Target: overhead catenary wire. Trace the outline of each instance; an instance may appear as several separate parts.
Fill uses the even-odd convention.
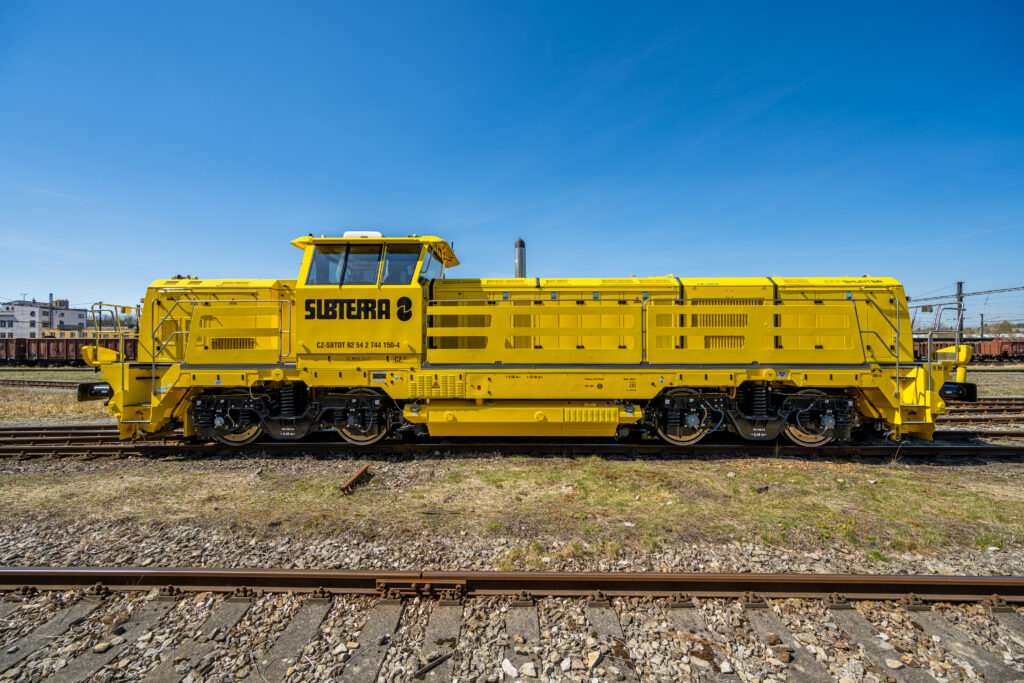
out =
[[[977,292],[971,292],[962,294],[963,297],[979,296],[1018,291],[1024,291],[1024,286],[1018,286],[1014,287],[981,291]],[[916,303],[929,302],[956,302],[956,294],[949,295],[920,298],[910,298],[910,300]]]

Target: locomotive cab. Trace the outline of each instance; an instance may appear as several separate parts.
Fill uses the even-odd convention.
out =
[[[294,393],[294,413],[312,418],[322,428],[336,430],[347,442],[359,444],[372,443],[389,433],[400,414],[392,401],[410,379],[405,371],[420,364],[425,350],[425,307],[434,280],[443,277],[444,268],[459,264],[449,244],[437,237],[384,238],[379,232],[347,232],[341,237],[302,237],[291,243],[305,252],[295,288],[296,367],[305,386],[322,387],[309,394],[296,382],[280,390]],[[311,425],[294,430],[294,437],[300,437]]]
[[[457,265],[458,261],[447,242],[435,237],[384,238],[379,232],[348,232],[342,237],[302,237],[291,243],[305,252],[295,289],[297,354],[301,356],[330,356],[351,355],[363,357],[419,355],[423,353],[424,308],[432,280],[443,278],[444,268]]]

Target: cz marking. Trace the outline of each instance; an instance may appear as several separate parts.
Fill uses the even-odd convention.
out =
[[[378,349],[398,349],[400,346],[399,342],[393,341],[339,341],[316,341],[316,347],[318,350],[327,349],[346,349],[355,350]]]

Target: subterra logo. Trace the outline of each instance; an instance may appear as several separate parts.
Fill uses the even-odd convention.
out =
[[[386,320],[391,318],[391,308],[392,302],[388,299],[307,299],[304,303],[305,319],[336,320]],[[396,303],[396,316],[401,321],[408,321],[412,316],[412,301],[407,297],[400,297]]]
[[[408,321],[412,316],[412,300],[408,297],[402,297],[397,300],[396,307],[396,315],[400,321]]]

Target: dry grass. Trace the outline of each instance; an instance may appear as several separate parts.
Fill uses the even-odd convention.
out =
[[[729,539],[796,548],[818,547],[823,543],[840,543],[881,559],[888,550],[931,551],[950,547],[1019,545],[1024,535],[1024,469],[1014,465],[947,467],[895,464],[823,463],[810,460],[741,458],[712,461],[609,461],[597,458],[514,458],[416,461],[397,465],[369,463],[383,473],[348,497],[340,495],[339,484],[362,463],[256,459],[264,473],[253,476],[255,465],[243,460],[188,463],[169,461],[119,463],[82,470],[0,475],[0,523],[45,510],[56,516],[183,521],[258,529],[289,529],[328,533],[352,525],[412,532],[430,529],[442,534],[499,534],[524,540],[514,561],[531,565],[544,548],[530,544],[536,539],[583,539],[612,557],[624,548],[654,549],[680,542]],[[77,403],[73,392],[0,387],[0,421],[56,422],[110,419],[101,401]],[[974,373],[982,395],[1024,395],[1024,374]],[[53,373],[63,379],[75,373]]]
[[[29,421],[37,422],[96,421],[112,420],[102,401],[78,402],[74,389],[59,390],[10,387],[0,387],[0,423]]]
[[[788,459],[700,461],[609,461],[597,458],[514,458],[508,459],[429,461],[372,467],[390,468],[348,496],[340,495],[339,484],[362,463],[303,461],[301,468],[286,460],[258,459],[263,474],[255,476],[249,462],[130,462],[73,473],[57,472],[3,476],[0,488],[0,522],[43,511],[74,517],[89,516],[110,520],[145,519],[270,529],[334,532],[352,525],[390,531],[492,534],[522,538],[525,553],[532,539],[584,539],[615,553],[624,546],[653,550],[668,544],[706,540],[753,541],[781,547],[808,548],[834,542],[872,554],[892,550],[932,551],[952,547],[1017,545],[1024,534],[1024,470],[1008,464],[985,467],[944,467],[845,463],[840,465]]]
[[[1002,372],[978,372],[972,373],[968,368],[967,381],[978,384],[979,396],[1019,396],[1024,395],[1024,371],[1019,373],[1015,372],[1006,373]]]

